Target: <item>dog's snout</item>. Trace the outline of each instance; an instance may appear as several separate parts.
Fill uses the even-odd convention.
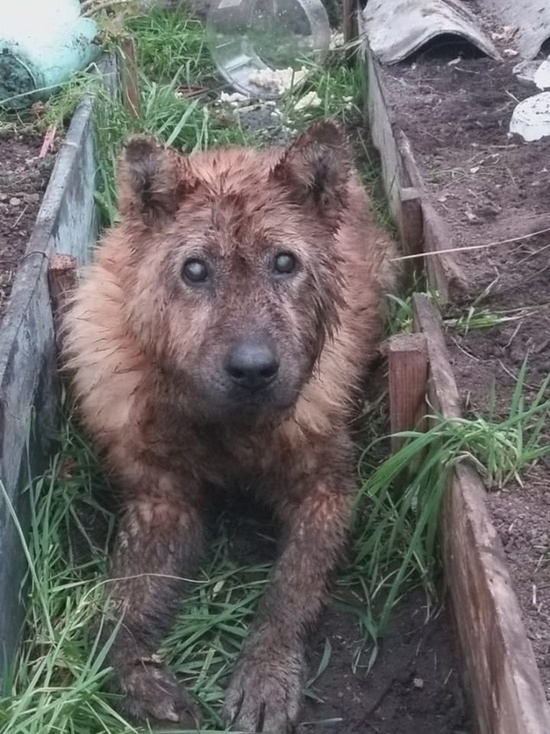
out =
[[[275,352],[271,345],[264,341],[243,340],[236,343],[228,353],[225,366],[226,371],[234,383],[247,390],[255,391],[267,387],[275,378],[279,369],[279,361]]]

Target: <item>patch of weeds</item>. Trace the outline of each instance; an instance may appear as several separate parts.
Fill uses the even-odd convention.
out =
[[[386,336],[397,335],[403,333],[410,333],[413,329],[413,295],[421,295],[432,300],[436,300],[434,295],[426,291],[424,287],[424,279],[415,277],[409,286],[401,296],[390,293],[386,295],[386,311],[385,330]]]
[[[363,453],[359,466],[359,491],[356,502],[354,543],[351,565],[340,581],[340,586],[347,586],[356,600],[355,611],[364,634],[364,643],[375,640],[367,668],[372,667],[378,650],[376,642],[384,633],[393,608],[403,593],[413,584],[423,585],[428,600],[437,598],[434,583],[438,571],[437,532],[441,502],[451,471],[459,462],[468,461],[480,472],[488,489],[501,488],[513,480],[521,485],[521,472],[544,457],[550,455],[550,445],[544,433],[550,417],[550,400],[547,396],[550,377],[546,379],[528,405],[524,399],[527,362],[522,365],[514,390],[508,416],[499,420],[492,411],[488,417],[442,419],[432,415],[435,426],[425,432],[414,431],[396,434],[407,440],[402,448],[373,469],[370,459],[373,450],[382,439],[376,439]],[[364,645],[357,650],[354,662],[358,665]],[[412,476],[408,473],[411,466],[418,467]],[[348,600],[343,608],[351,608]]]
[[[47,730],[82,734],[86,732],[133,731],[117,714],[110,712],[109,697],[102,692],[109,671],[104,667],[106,648],[101,649],[96,638],[91,633],[92,621],[96,613],[102,609],[106,547],[94,547],[94,552],[84,561],[75,559],[68,547],[68,539],[76,523],[83,528],[77,509],[80,505],[101,514],[102,510],[94,503],[92,492],[97,474],[93,469],[95,463],[88,448],[68,431],[65,437],[67,453],[55,460],[50,471],[34,482],[30,488],[31,525],[27,544],[22,529],[17,525],[28,566],[28,574],[25,600],[27,609],[26,634],[12,678],[6,685],[10,689],[0,703],[0,728],[13,734],[41,734]],[[9,499],[0,484],[0,492],[9,508]]]
[[[0,130],[23,131],[44,131],[53,125],[59,130],[63,129],[70,121],[78,105],[87,94],[93,94],[100,84],[100,77],[94,73],[84,72],[75,72],[46,102],[36,101],[30,109],[25,109],[18,112],[14,112],[0,108]]]
[[[444,326],[457,331],[464,336],[473,331],[490,329],[507,322],[518,320],[525,315],[523,310],[493,312],[487,308],[482,308],[472,305],[462,312],[455,315],[446,315],[443,319]],[[411,331],[413,322],[412,293],[420,294],[437,303],[437,298],[435,294],[423,291],[421,285],[415,284],[410,290],[409,294],[401,297],[394,294],[388,294],[387,298],[389,303],[386,326],[386,333],[390,335]]]
[[[316,120],[331,117],[339,118],[344,124],[358,121],[361,90],[361,71],[358,65],[350,67],[341,64],[341,52],[333,52],[334,56],[332,62],[322,67],[310,65],[308,77],[297,88],[281,97],[278,105],[285,122],[289,127],[299,130]],[[314,92],[318,98],[317,102],[301,108],[299,103],[307,94]]]
[[[471,305],[466,312],[456,317],[446,317],[444,320],[445,325],[456,330],[465,336],[471,331],[494,328],[507,319],[485,308],[478,309]]]
[[[130,17],[125,21],[125,28],[136,40],[137,60],[139,68],[147,78],[154,79],[160,84],[170,83],[176,78],[180,86],[198,85],[212,78],[215,70],[206,41],[206,36],[203,24],[190,16],[190,12],[183,6],[176,12],[153,11],[145,15]]]

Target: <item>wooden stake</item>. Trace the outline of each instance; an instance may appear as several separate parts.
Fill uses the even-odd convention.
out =
[[[390,421],[392,437],[392,449],[394,453],[403,445],[404,439],[393,436],[398,432],[417,429],[426,412],[425,398],[428,378],[428,359],[426,341],[424,334],[402,334],[390,338],[388,345],[389,380],[390,402]]]
[[[423,239],[423,223],[422,206],[420,193],[417,188],[410,187],[408,188],[401,188],[400,193],[401,214],[400,231],[402,247],[404,255],[422,253]]]
[[[344,44],[352,44],[357,40],[358,36],[357,7],[357,0],[343,0],[343,26]],[[350,61],[355,56],[356,48],[351,48],[346,54],[348,61]]]
[[[122,39],[120,46],[119,58],[122,88],[124,103],[131,115],[135,117],[139,116],[139,89],[135,46],[134,39],[129,36]]]
[[[66,307],[69,295],[73,292],[77,284],[77,270],[76,259],[72,256],[60,254],[56,254],[50,259],[48,271],[48,280],[52,313],[54,324],[54,329],[56,345],[59,353],[62,345],[61,328],[62,319]]]

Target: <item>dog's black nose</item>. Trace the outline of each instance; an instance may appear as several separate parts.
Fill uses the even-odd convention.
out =
[[[236,343],[231,349],[227,356],[225,367],[226,371],[234,383],[245,389],[252,391],[260,390],[268,386],[276,377],[279,367],[279,362],[277,356],[269,343],[264,341],[243,340]]]

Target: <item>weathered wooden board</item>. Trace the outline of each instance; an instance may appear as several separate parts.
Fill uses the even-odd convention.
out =
[[[454,471],[445,496],[442,512],[442,529],[445,575],[467,680],[473,704],[473,712],[479,734],[548,734],[550,730],[550,712],[531,645],[528,639],[518,602],[514,592],[501,541],[492,523],[485,501],[485,489],[477,472],[464,462]],[[425,335],[429,362],[428,397],[432,408],[447,419],[461,415],[459,396],[447,351],[439,313],[425,297],[417,295],[413,297],[415,330]]]
[[[91,122],[92,107],[90,100],[84,100],[76,112],[59,154],[22,262],[16,275],[10,300],[0,329],[0,481],[2,485],[0,498],[0,684],[18,642],[23,614],[21,588],[26,563],[12,514],[14,510],[24,531],[28,523],[27,496],[22,490],[28,481],[29,473],[34,474],[42,469],[48,457],[58,408],[58,385],[56,371],[54,332],[48,285],[48,259],[56,252],[74,255],[80,264],[85,262],[97,232],[97,216],[94,202],[95,168]]]

